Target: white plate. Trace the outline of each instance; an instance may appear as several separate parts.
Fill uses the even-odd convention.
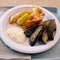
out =
[[[12,49],[18,51],[18,52],[27,53],[37,53],[45,51],[49,49],[55,45],[59,39],[59,24],[58,20],[52,13],[45,9],[39,6],[36,6],[42,9],[45,14],[44,20],[48,19],[52,19],[50,18],[55,19],[57,31],[56,30],[56,34],[53,41],[48,42],[46,45],[42,45],[36,46],[31,47],[31,46],[27,44],[28,45],[24,44],[26,45],[22,44],[24,45],[20,44],[18,44],[18,43],[12,40],[11,39],[7,34],[6,31],[7,27],[11,27],[12,26],[8,24],[8,21],[11,15],[13,15],[13,14],[18,12],[23,9],[28,9],[32,7],[34,5],[21,5],[10,9],[4,13],[0,20],[0,35],[2,39],[3,42]]]

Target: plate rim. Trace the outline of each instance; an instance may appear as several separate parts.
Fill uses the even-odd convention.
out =
[[[2,16],[0,20],[0,35],[2,39],[5,44],[6,45],[10,47],[11,49],[24,53],[37,53],[45,51],[51,48],[52,47],[58,42],[59,38],[58,36],[58,40],[48,48],[47,46],[47,49],[41,50],[37,49],[39,50],[37,51],[35,46],[34,49],[36,51],[32,51],[33,46],[32,48],[31,46],[31,51],[27,49],[29,48],[26,49],[25,47],[25,50],[19,49],[21,50],[17,49],[16,48],[16,47],[11,46],[13,45],[8,45],[8,42],[5,42],[4,39],[6,40],[6,39],[2,33],[2,29],[1,28],[3,24],[3,22],[2,21],[4,16],[7,15],[8,15],[9,11],[11,14],[11,11],[17,9],[17,8],[28,7],[36,6],[45,10],[46,11],[56,19],[56,20],[58,20],[51,12],[46,9],[41,7],[37,5],[21,5],[14,7],[5,12]],[[59,27],[59,22],[57,21],[58,25]],[[38,47],[39,49],[39,46]],[[26,52],[26,50],[27,50],[27,51]]]

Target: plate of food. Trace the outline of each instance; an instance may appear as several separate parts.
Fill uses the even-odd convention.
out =
[[[59,38],[59,22],[57,18],[49,11],[44,8],[40,7],[41,6],[31,5],[19,5],[21,6],[17,6],[15,7],[10,9],[3,14],[0,20],[0,35],[2,39],[2,40],[6,45],[12,49],[17,51],[19,52],[31,54],[32,53],[37,53],[45,51],[51,48],[58,42]]]

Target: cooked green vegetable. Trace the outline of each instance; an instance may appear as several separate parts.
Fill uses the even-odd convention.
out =
[[[31,46],[34,46],[37,40],[38,35],[40,31],[41,31],[43,27],[41,26],[40,25],[30,37],[29,41]]]
[[[48,20],[41,23],[40,25],[44,27],[40,33],[38,34],[38,38],[37,38],[40,44],[41,43],[45,43],[46,45],[47,41],[53,40],[54,38],[54,36],[56,32],[56,24],[54,19],[50,19],[52,20]]]
[[[49,24],[51,20],[47,20],[43,22],[39,25],[45,26],[43,27],[47,27]]]
[[[46,44],[48,40],[48,35],[46,30],[45,29],[42,35],[42,40],[44,44]]]
[[[17,24],[19,25],[23,25],[23,24],[28,18],[29,14],[27,13],[25,14],[17,20]]]
[[[54,38],[53,34],[55,30],[56,32],[56,24],[54,19],[51,19],[47,20],[41,23],[42,26],[45,26],[43,27],[47,29],[48,38],[49,40],[53,40]]]
[[[47,32],[48,34],[49,40],[53,40],[54,38],[53,34],[54,32],[55,30],[56,32],[56,25],[55,20],[51,20],[48,26]]]
[[[39,25],[34,25],[36,26],[33,26],[29,28],[26,30],[25,30],[24,34],[28,37],[30,37],[32,34],[36,29]]]
[[[30,45],[33,46],[35,45],[37,41],[42,44],[45,44],[49,41],[54,39],[54,37],[56,30],[56,24],[54,19],[51,19],[43,22],[39,25],[34,26],[29,28],[24,32],[27,37],[30,37],[29,40]]]

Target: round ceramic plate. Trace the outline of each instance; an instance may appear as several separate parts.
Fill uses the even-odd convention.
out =
[[[44,20],[51,19],[55,19],[57,31],[56,29],[56,35],[54,36],[54,40],[47,43],[48,44],[35,46],[32,47],[30,46],[28,41],[27,40],[24,44],[20,44],[14,41],[7,35],[6,30],[8,27],[12,27],[13,26],[9,24],[8,21],[11,15],[12,15],[22,10],[23,9],[29,9],[34,5],[21,5],[10,9],[4,13],[0,20],[0,35],[2,39],[3,42],[12,49],[18,51],[18,52],[27,53],[37,53],[45,51],[49,49],[55,45],[59,39],[59,23],[57,18],[50,12],[44,8],[43,8],[39,6],[36,6],[42,9],[45,14]],[[14,24],[14,26],[15,26],[15,25]]]

